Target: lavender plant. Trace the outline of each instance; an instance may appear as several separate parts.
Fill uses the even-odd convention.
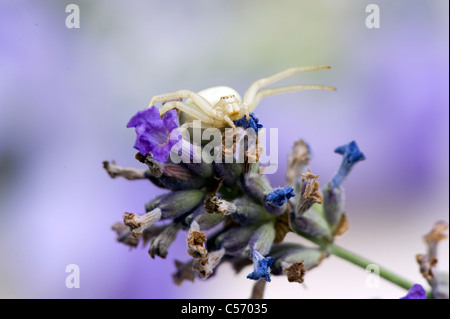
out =
[[[228,262],[238,274],[249,265],[253,265],[252,271],[246,274],[246,278],[255,282],[251,298],[262,298],[266,282],[271,282],[271,276],[285,276],[289,282],[303,283],[307,272],[315,268],[330,255],[335,255],[365,269],[372,262],[336,245],[334,240],[348,230],[343,184],[355,165],[366,159],[354,140],[337,148],[333,151],[342,157],[341,163],[328,183],[321,189],[316,175],[310,170],[311,153],[308,144],[302,140],[293,141],[293,147],[289,155],[285,186],[273,188],[264,174],[265,167],[260,162],[261,148],[258,144],[258,135],[262,127],[254,112],[232,122],[236,128],[228,128],[232,140],[223,138],[220,143],[208,149],[218,151],[214,161],[206,161],[203,156],[207,147],[204,143],[197,143],[184,135],[178,122],[179,110],[170,110],[161,115],[155,106],[135,114],[126,127],[134,127],[137,135],[134,147],[139,151],[135,157],[146,168],[124,168],[112,162],[104,162],[103,166],[112,178],[123,177],[129,180],[146,179],[158,187],[169,190],[166,194],[158,196],[145,205],[146,214],[124,213],[122,222],[118,222],[111,227],[117,234],[117,241],[131,247],[148,244],[150,258],[167,258],[169,247],[181,232],[186,239],[188,260],[184,261],[175,260],[174,282],[178,285],[185,280],[193,281],[197,278],[207,279],[213,275],[216,268]],[[436,246],[438,242],[446,237],[444,233],[449,225],[440,221],[425,238],[428,248],[428,253],[417,255],[420,271],[430,284],[429,298],[448,298],[448,274],[435,273],[434,268],[437,262]],[[381,277],[409,291],[405,299],[427,298],[427,293],[422,286],[415,284],[384,268],[379,268]],[[285,242],[287,232],[292,232],[310,241],[312,245]],[[252,134],[256,141],[255,145],[248,142]],[[182,159],[178,162],[173,159],[177,157]]]

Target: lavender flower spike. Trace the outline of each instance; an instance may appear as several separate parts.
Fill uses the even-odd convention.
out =
[[[253,252],[252,250],[252,258],[254,266],[254,271],[247,276],[248,279],[258,280],[262,278],[266,281],[269,282],[271,281],[270,274],[270,268],[274,260],[272,257],[268,257],[264,258],[258,251],[254,250]]]
[[[154,105],[152,107],[138,113],[131,118],[127,125],[127,128],[134,127],[137,135],[136,141],[134,147],[144,156],[151,152],[155,160],[162,162],[166,162],[169,156],[171,148],[182,138],[178,130],[173,132],[176,134],[176,138],[170,138],[172,131],[178,128],[178,122],[176,110],[172,110],[164,114],[163,120],[161,119],[159,111]]]
[[[343,155],[343,158],[340,166],[337,172],[331,180],[331,185],[333,189],[340,186],[350,172],[352,168],[356,163],[360,161],[365,160],[365,156],[359,149],[355,141],[353,141],[345,145],[339,147],[335,149],[335,153]]]
[[[407,295],[399,299],[426,299],[427,297],[427,295],[425,289],[419,284],[414,284],[408,292]]]

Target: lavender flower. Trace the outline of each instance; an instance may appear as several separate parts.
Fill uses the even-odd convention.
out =
[[[186,280],[193,281],[197,278],[207,279],[215,274],[215,268],[228,261],[237,272],[253,263],[253,271],[246,277],[256,281],[253,297],[262,297],[265,283],[271,281],[271,275],[285,275],[290,282],[302,283],[306,272],[319,265],[330,253],[335,237],[343,233],[349,226],[344,212],[344,194],[341,185],[355,164],[365,158],[354,142],[336,148],[335,152],[344,156],[337,172],[321,192],[317,179],[318,175],[303,170],[311,159],[310,147],[302,140],[296,142],[290,156],[286,176],[286,186],[273,189],[268,178],[260,172],[259,151],[252,139],[241,138],[243,129],[251,128],[257,133],[262,127],[256,115],[252,113],[248,122],[245,116],[233,123],[240,128],[234,130],[230,146],[227,140],[222,140],[222,159],[230,158],[237,159],[239,154],[244,150],[244,162],[203,162],[200,154],[205,150],[204,146],[182,138],[178,130],[177,114],[175,110],[166,112],[162,120],[157,107],[152,107],[133,116],[126,127],[135,127],[137,137],[134,147],[140,151],[135,158],[147,167],[142,169],[117,166],[114,162],[104,162],[103,167],[112,178],[121,177],[131,180],[149,179],[156,186],[166,189],[168,193],[158,196],[145,205],[146,214],[124,213],[123,224],[114,224],[113,229],[117,234],[118,241],[131,247],[137,247],[140,241],[145,245],[150,242],[149,256],[166,258],[170,247],[180,233],[185,233],[187,252],[191,259],[185,262],[176,261],[176,271],[173,278],[177,285]],[[420,257],[421,272],[429,279],[436,296],[444,296],[440,287],[444,281],[434,276],[432,259]],[[318,247],[310,247],[284,242],[285,235],[291,231],[314,242]],[[439,224],[437,230],[427,237],[431,252],[435,252],[435,243],[442,238],[443,225]],[[417,299],[426,297],[425,289],[415,284],[403,299]],[[171,147],[180,142],[182,152],[179,162],[168,155],[178,153]],[[176,138],[169,138],[175,129]],[[254,148],[258,150],[254,155],[249,151]],[[298,200],[289,200],[297,194]]]
[[[427,297],[427,295],[425,289],[419,284],[414,284],[408,292],[407,295],[399,299],[426,299]]]
[[[262,124],[259,124],[259,120],[255,113],[250,113],[250,116],[248,122],[245,116],[238,120],[234,121],[234,124],[238,127],[243,127],[244,129],[251,128],[256,132],[254,133],[258,133],[259,131],[263,126]]]
[[[157,161],[166,162],[170,153],[171,148],[181,139],[181,135],[176,130],[177,138],[172,140],[170,137],[172,131],[178,128],[178,122],[176,110],[173,110],[165,113],[163,119],[161,119],[159,110],[154,106],[143,111],[140,111],[130,119],[127,125],[127,128],[134,127],[137,135],[136,141],[134,147],[144,156],[150,152]]]
[[[248,279],[259,280],[259,279],[263,279],[268,282],[272,281],[271,280],[270,275],[270,267],[272,264],[274,260],[272,257],[263,257],[258,251],[254,251],[252,252],[252,256],[254,267],[254,271],[247,276]]]
[[[339,187],[348,175],[355,164],[360,161],[365,160],[365,156],[359,149],[355,141],[353,141],[345,145],[339,147],[335,149],[335,153],[343,155],[343,158],[340,166],[337,172],[331,181],[332,187],[333,188]]]
[[[280,207],[284,205],[289,199],[295,196],[293,187],[287,186],[283,187],[285,188],[277,188],[267,195],[266,200],[267,204],[268,203],[274,204]]]

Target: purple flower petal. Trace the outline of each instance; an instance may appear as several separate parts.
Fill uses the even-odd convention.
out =
[[[178,127],[178,122],[176,110],[168,111],[162,120],[160,116],[159,111],[156,107],[152,106],[151,108],[139,112],[131,118],[126,127],[135,127],[135,131],[137,136],[134,147],[144,156],[151,153],[155,160],[162,162],[166,162],[170,153],[172,146],[175,145],[181,136],[178,135],[178,140],[171,140],[170,137],[171,132]]]
[[[425,299],[427,298],[427,294],[424,288],[419,284],[414,284],[408,292],[407,295],[399,299]]]
[[[170,133],[173,129],[179,128],[178,127],[178,116],[176,110],[172,110],[164,114],[163,121],[164,125]]]

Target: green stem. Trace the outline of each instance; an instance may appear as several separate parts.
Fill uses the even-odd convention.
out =
[[[370,261],[347,250],[334,244],[328,244],[328,251],[332,254],[350,262],[365,269],[368,265],[372,264],[376,264],[379,270],[379,276],[407,290],[409,290],[413,285],[413,283],[406,279],[405,279],[398,275],[382,267],[375,263]]]
[[[369,265],[373,264],[378,266],[379,271],[379,275],[386,280],[398,286],[408,290],[413,286],[412,282],[378,265],[378,264],[358,255],[355,254],[345,249],[327,241],[315,238],[303,233],[298,232],[298,234],[316,244],[320,246],[321,248],[334,255],[350,262],[364,269]]]

